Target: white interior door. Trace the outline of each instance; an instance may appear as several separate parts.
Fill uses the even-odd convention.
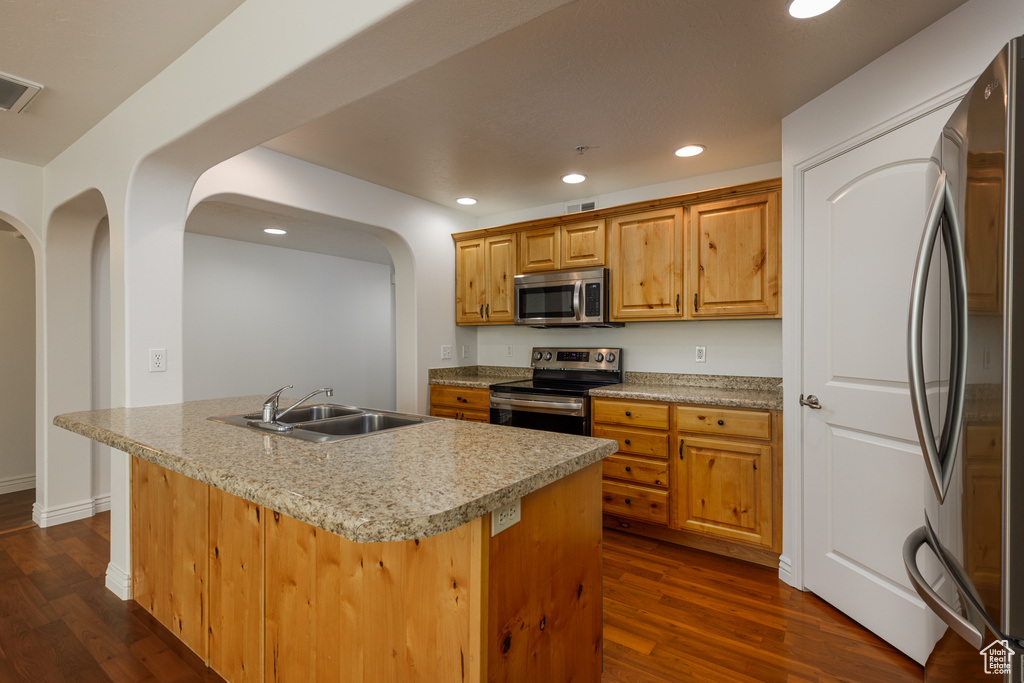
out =
[[[906,354],[907,321],[910,285],[930,190],[926,180],[930,157],[952,107],[946,107],[806,171],[803,186],[804,284],[803,303],[803,393],[817,396],[821,410],[803,407],[804,585],[922,664],[943,629],[909,584],[900,554],[905,537],[923,523],[925,506],[932,505],[909,399]],[[937,331],[940,321],[940,307],[935,304],[925,323]],[[938,334],[925,354],[939,365]],[[933,266],[933,278],[942,270]],[[929,289],[939,290],[937,279]]]

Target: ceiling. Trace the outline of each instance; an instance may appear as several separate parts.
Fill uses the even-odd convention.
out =
[[[593,197],[601,194],[781,160],[781,119],[957,7],[965,0],[847,0],[826,15],[805,21],[789,18],[785,0],[581,0],[561,7],[264,145],[271,149],[439,204],[456,207],[454,199],[468,195],[480,201],[466,212],[487,215]],[[688,159],[674,157],[673,151],[690,142],[707,146],[704,155]],[[586,183],[570,186],[559,181],[570,170],[588,175]],[[574,148],[588,146],[582,157]]]
[[[578,0],[472,48],[314,122],[266,143],[266,147],[405,193],[480,216],[592,197],[600,194],[781,160],[781,118],[951,11],[966,0],[847,0],[823,17],[801,21],[787,17],[784,0]],[[243,0],[177,0],[171,3],[130,0],[4,0],[6,11],[0,26],[0,70],[46,86],[21,114],[0,113],[0,157],[44,166],[231,12]],[[706,145],[705,155],[681,160],[671,153],[686,142]],[[559,177],[570,170],[586,173],[590,180],[574,187],[561,183]],[[475,196],[481,203],[467,209],[454,204],[455,197]],[[207,216],[226,221],[226,208],[210,208]],[[575,150],[580,144],[589,147],[581,157]]]

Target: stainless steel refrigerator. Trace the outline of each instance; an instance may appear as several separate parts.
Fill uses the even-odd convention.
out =
[[[1024,38],[1017,38],[1005,47],[975,83],[946,124],[936,148],[934,170],[928,190],[931,197],[912,287],[908,340],[908,364],[913,408],[934,500],[924,515],[924,525],[908,537],[902,551],[910,580],[925,603],[949,626],[925,665],[925,681],[1023,681],[1024,641],[1024,83],[1022,79]]]

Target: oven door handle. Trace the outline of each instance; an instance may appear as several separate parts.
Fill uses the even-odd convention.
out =
[[[584,409],[584,404],[583,400],[562,401],[540,401],[516,398],[509,396],[492,394],[490,398],[490,407],[495,408],[512,408],[545,409],[550,412],[576,412]]]

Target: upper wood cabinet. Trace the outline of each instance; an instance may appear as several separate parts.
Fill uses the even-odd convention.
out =
[[[526,231],[520,234],[519,251],[520,273],[528,273],[581,268],[599,267],[605,265],[605,222],[603,219],[564,225],[554,226]]]
[[[682,295],[683,247],[682,208],[675,207],[611,218],[609,227],[608,258],[610,273],[610,316],[613,321],[679,319],[683,317]]]
[[[516,253],[517,235],[513,233],[479,238],[456,242],[456,324],[493,324],[514,322],[514,277],[516,273]]]
[[[687,317],[779,317],[780,261],[779,193],[771,192],[752,196],[693,205],[687,208]]]

